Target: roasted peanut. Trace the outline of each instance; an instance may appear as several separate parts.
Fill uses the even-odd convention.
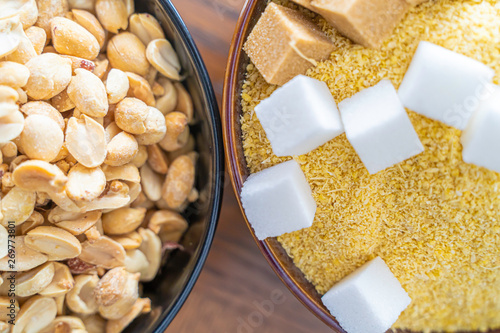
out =
[[[69,111],[75,108],[75,106],[74,102],[70,99],[66,89],[60,93],[52,98],[51,101],[52,106],[62,113],[68,111]]]
[[[83,201],[91,201],[98,198],[104,191],[106,184],[106,178],[104,172],[99,167],[93,168],[88,168],[80,164],[78,164],[72,167],[68,174],[68,180],[66,186],[66,193],[68,194],[69,198],[76,202]]]
[[[100,54],[95,60],[95,68],[93,72],[99,79],[103,80],[111,69],[109,65],[109,60],[102,54]]]
[[[88,11],[92,13],[95,13],[95,0],[68,0],[69,8],[72,9],[77,9],[84,10]]]
[[[50,212],[48,216],[48,220],[56,226],[65,230],[76,236],[82,234],[97,223],[101,217],[102,213],[100,211],[96,211],[81,213],[69,212],[64,210],[59,207],[54,207]]]
[[[99,282],[99,279],[97,275],[84,275],[77,275],[74,280],[75,282],[74,286],[66,295],[66,302],[70,310],[75,313],[79,314],[88,315],[95,314],[97,311],[97,305],[94,299],[93,295],[93,291]]]
[[[138,144],[134,136],[130,134],[125,132],[121,132],[115,136],[110,141],[107,146],[107,155],[104,163],[108,165],[115,166],[121,166],[130,163],[135,156],[137,155],[138,151]]]
[[[72,78],[67,90],[69,96],[79,110],[85,114],[92,117],[104,117],[108,111],[108,102],[106,89],[102,81],[92,73],[83,69],[76,69],[75,71],[76,75]]]
[[[75,21],[90,32],[94,36],[98,42],[100,48],[102,49],[105,39],[105,32],[101,24],[95,16],[91,13],[84,10],[74,9],[70,12],[72,12]]]
[[[24,240],[26,236],[16,236],[16,262],[13,269],[9,262],[8,263],[9,258],[8,256],[0,259],[0,271],[12,272],[16,271],[19,272],[27,271],[43,264],[48,261],[48,256],[30,248],[31,247],[26,246]]]
[[[137,248],[126,251],[125,268],[128,272],[133,273],[139,273],[146,270],[148,265],[148,262],[147,258],[143,252],[138,249],[139,246],[140,248],[140,242]],[[141,239],[141,244],[142,242],[142,237]]]
[[[6,322],[10,320],[10,318],[9,314],[11,313],[9,307],[11,303],[11,297],[4,296],[0,296],[0,320]],[[13,304],[13,314],[17,315],[19,311],[19,301],[14,299]],[[7,331],[4,333],[10,333],[10,326],[9,326]]]
[[[16,320],[16,324],[13,326],[12,333],[19,333],[38,332],[51,323],[55,318],[57,314],[57,306],[55,300],[52,298],[40,296],[34,296],[28,300],[22,305]]]
[[[162,196],[162,184],[164,177],[152,170],[148,164],[144,164],[140,169],[141,179],[141,183],[144,194],[152,201],[158,201]]]
[[[150,64],[162,74],[166,77],[173,80],[178,81],[180,80],[180,73],[181,67],[179,59],[176,53],[171,44],[168,40],[164,39],[155,39],[148,44],[146,51],[146,56]]]
[[[134,0],[124,0],[125,5],[127,10],[127,20],[135,11],[135,4]]]
[[[6,55],[5,60],[23,64],[25,64],[30,60],[37,56],[37,54],[31,42],[24,31],[22,25],[18,24],[12,31],[12,35],[15,35],[19,42],[17,48],[10,54]]]
[[[133,14],[130,18],[130,31],[134,34],[141,40],[144,45],[148,45],[152,40],[159,39],[164,39],[165,36],[161,27],[157,20],[150,14],[144,13],[142,14]]]
[[[90,60],[95,59],[99,53],[100,47],[99,43],[96,38],[86,29],[79,24],[73,21],[63,17],[55,17],[50,21],[53,45],[57,52],[61,54],[79,57]]]
[[[106,234],[113,235],[121,235],[132,232],[138,228],[144,220],[146,212],[146,209],[142,208],[126,208],[124,207],[102,215],[103,230]]]
[[[140,245],[142,242],[142,237],[135,231],[129,233],[112,237],[113,240],[119,243],[123,246],[126,251],[131,250],[138,249]]]
[[[156,172],[160,174],[166,174],[168,170],[168,160],[166,155],[157,144],[155,144],[147,146],[148,154],[148,163],[152,169]]]
[[[147,74],[150,66],[145,54],[146,48],[139,38],[134,35],[134,34],[126,32],[122,32],[111,39],[108,44],[107,51],[108,58],[113,68],[119,69],[125,72],[132,72],[142,76]]]
[[[35,25],[45,30],[48,39],[52,38],[51,37],[50,21],[56,17],[61,17],[65,16],[69,9],[67,0],[37,0],[38,7],[39,13],[38,19]]]
[[[66,130],[66,141],[65,143],[68,150],[77,161],[89,168],[100,166],[104,161],[106,157],[106,145],[104,128],[94,120],[84,115],[79,119],[72,117],[68,122]]]
[[[106,127],[105,131],[106,141],[108,144],[114,137],[122,132],[122,131],[116,124],[116,122],[112,122]]]
[[[13,173],[13,180],[17,187],[30,191],[39,191],[51,193],[57,193],[62,191],[67,182],[67,178],[61,170],[56,166],[43,161],[31,160],[23,163],[16,168]]]
[[[146,129],[145,133],[140,134],[136,136],[137,142],[141,145],[148,145],[155,144],[161,141],[165,137],[167,129],[165,120],[165,116],[157,109],[153,107],[148,107],[148,114],[146,119],[144,123]]]
[[[24,125],[24,118],[22,114],[18,109],[17,105],[7,110],[8,114],[0,117],[0,143],[4,143],[14,139],[20,135],[23,129]],[[4,113],[4,109],[3,111],[0,106],[0,108],[0,113]],[[7,104],[6,102],[1,104]]]
[[[163,243],[170,242],[179,242],[182,236],[186,231],[188,227],[188,223],[179,213],[171,211],[165,210],[159,210],[154,213],[151,217],[148,227],[150,229],[154,232],[159,235]]]
[[[151,300],[146,298],[141,298],[136,301],[130,311],[126,313],[123,317],[113,320],[109,320],[106,326],[106,333],[120,333],[136,318],[141,314],[147,313],[151,311]]]
[[[26,155],[30,158],[45,161],[51,161],[57,157],[64,143],[64,135],[58,123],[52,119],[44,115],[35,114],[29,116],[25,119],[25,123],[23,131],[21,134],[21,144]]]
[[[155,106],[156,102],[150,85],[147,80],[143,78],[143,77],[131,72],[126,72],[129,81],[129,85],[128,96],[130,97],[134,97],[141,100],[149,106]]]
[[[57,123],[61,130],[65,130],[65,124],[64,119],[58,110],[49,104],[45,102],[29,102],[21,106],[20,111],[24,113],[28,117],[34,115],[40,115],[45,116],[50,118]]]
[[[132,134],[142,134],[146,132],[145,122],[149,114],[149,110],[147,105],[139,99],[133,98],[126,98],[117,104],[115,111],[115,121],[118,126],[123,130]]]
[[[111,32],[116,34],[119,30],[123,30],[127,29],[128,25],[128,16],[127,9],[123,0],[97,0],[95,5],[95,9],[100,22],[101,22],[105,29]]]
[[[24,235],[35,228],[42,225],[45,221],[45,220],[42,214],[36,211],[33,211],[33,212],[30,216],[21,226],[21,233]]]
[[[18,27],[22,27],[19,16],[15,16],[0,20],[0,57],[4,57],[16,51],[19,46],[21,40],[21,36],[19,36],[18,31],[19,31]]]
[[[174,209],[178,209],[186,200],[193,187],[194,183],[195,169],[193,160],[187,156],[181,156],[174,160],[170,166],[162,190],[162,197],[170,208]]]
[[[7,104],[11,105],[16,103],[19,99],[19,94],[16,89],[3,85],[0,85],[0,102],[2,105]],[[14,111],[5,112],[2,107],[0,110],[0,117],[6,116],[7,115],[13,112]]]
[[[129,90],[130,85],[129,84],[129,80],[126,74],[122,71],[118,69],[112,69],[108,74],[106,82],[106,89],[108,96],[108,100],[109,104],[115,104],[119,102],[126,97]]]
[[[25,87],[28,96],[36,100],[46,100],[51,98],[62,92],[67,87],[71,80],[72,73],[71,68],[71,61],[56,54],[47,53],[35,57],[26,63],[27,66],[31,74],[27,84]]]
[[[6,61],[2,61],[0,64],[0,85],[4,85],[16,88],[22,87],[26,85],[28,81],[30,74],[29,70],[26,66],[14,62]]]
[[[39,27],[33,26],[24,31],[27,37],[30,41],[37,55],[39,55],[42,53],[45,46],[46,45],[47,37],[45,30]]]
[[[99,198],[85,205],[85,211],[104,210],[108,210],[117,209],[125,206],[130,203],[129,189],[128,185],[119,181],[112,181],[110,185],[108,190]]]
[[[102,169],[106,177],[106,181],[121,180],[134,183],[140,183],[140,176],[138,168],[131,163],[121,166],[115,167],[107,165],[103,165]]]
[[[79,257],[84,262],[108,269],[123,266],[125,258],[125,251],[122,245],[105,236],[103,236],[98,239],[91,241],[90,240],[86,241],[82,244],[82,252]]]
[[[25,190],[19,187],[14,187],[3,197],[0,203],[1,207],[1,212],[3,216],[3,219],[1,224],[5,227],[7,227],[9,222],[13,221],[16,225],[20,225],[26,221],[30,217],[33,212],[35,206],[36,200],[36,193],[33,191]]]
[[[55,227],[45,226],[41,226],[32,230],[26,235],[25,240],[26,245],[32,249],[46,254],[49,258],[49,260],[63,260],[76,257],[81,254],[82,249],[81,245],[77,238],[65,230]]]
[[[159,269],[161,261],[161,247],[162,247],[160,238],[151,230],[147,229],[140,228],[138,232],[143,239],[139,250],[145,254],[148,260],[148,264],[147,269],[140,272],[141,274],[140,281],[144,282],[148,282],[152,280],[156,275]]]
[[[5,1],[0,3],[0,20],[10,17],[18,15],[22,23],[23,29],[27,29],[31,26],[37,21],[38,15],[38,10],[37,5],[35,0],[18,0],[16,1]]]
[[[193,121],[194,113],[194,109],[193,102],[191,97],[185,88],[181,83],[177,82],[174,85],[176,89],[178,98],[177,104],[175,108],[175,110],[183,113],[187,116],[188,122],[190,125]]]
[[[18,149],[16,144],[13,142],[11,141],[4,144],[0,144],[0,150],[4,158],[14,158],[16,157],[18,153]]]
[[[95,64],[93,61],[85,59],[80,57],[69,55],[61,55],[61,57],[71,60],[72,64],[72,71],[73,75],[76,75],[76,69],[80,69],[78,68],[84,69],[88,71],[93,72],[95,68]]]
[[[139,148],[138,153],[134,159],[132,160],[132,164],[133,164],[138,168],[142,167],[146,162],[148,158],[147,146],[140,145]]]
[[[54,319],[50,324],[38,333],[86,333],[87,331],[83,322],[80,318],[72,316],[59,316]]]
[[[124,316],[127,312],[131,310],[138,297],[138,288],[139,274],[133,274],[126,271],[122,266],[111,270],[104,275],[94,290],[94,296],[99,308],[99,312],[105,319],[118,319]]]
[[[188,122],[186,115],[180,112],[171,112],[165,116],[165,121],[167,129],[167,132],[165,136],[159,143],[159,144],[164,150],[169,152],[177,150],[183,147],[187,142],[189,138],[189,127],[187,126]]]
[[[16,274],[15,282],[16,286],[16,296],[25,297],[32,296],[40,292],[48,286],[51,282],[54,276],[55,271],[55,267],[53,263],[49,262],[42,265],[29,271],[21,273]]]
[[[44,289],[39,292],[40,295],[50,297],[58,297],[66,294],[74,287],[75,283],[74,279],[67,265],[57,262],[53,262],[54,272],[53,277],[48,285]]]
[[[63,192],[49,192],[48,194],[51,200],[57,205],[67,211],[71,212],[75,212],[77,213],[82,211],[82,208],[78,206],[75,202],[70,199],[65,191],[61,191]]]
[[[80,316],[80,317],[83,322],[88,333],[105,333],[106,331],[106,322],[100,315],[94,314],[96,315]]]

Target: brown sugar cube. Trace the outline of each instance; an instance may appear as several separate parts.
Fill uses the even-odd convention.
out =
[[[320,29],[299,12],[276,4],[270,3],[250,34],[244,46],[245,51],[267,82],[271,84],[282,85],[298,75],[303,74],[317,62],[328,59],[334,48],[333,44]]]
[[[411,6],[406,0],[312,0],[312,4],[313,10],[321,15],[341,33],[353,41],[366,47],[376,48],[380,47],[383,41],[389,36]]]
[[[314,11],[314,10],[311,4],[312,0],[293,0],[291,1],[306,8],[312,11]],[[412,1],[413,0],[410,0],[407,1]]]

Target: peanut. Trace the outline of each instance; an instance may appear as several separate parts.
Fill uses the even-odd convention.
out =
[[[105,29],[111,32],[116,34],[121,29],[126,30],[128,26],[128,15],[126,6],[123,0],[97,0],[95,5],[95,9],[100,22],[101,22]]]
[[[130,163],[135,156],[137,155],[138,151],[138,144],[134,136],[130,134],[125,132],[121,132],[115,136],[110,141],[107,146],[107,155],[104,163],[111,166],[121,166]]]
[[[180,73],[181,67],[179,59],[176,53],[171,44],[168,40],[164,39],[155,39],[148,44],[146,51],[146,56],[150,64],[162,74],[166,77],[173,80],[178,81],[180,80]]]
[[[99,167],[93,168],[87,168],[81,164],[77,164],[72,167],[68,174],[68,181],[66,185],[66,192],[69,198],[76,202],[83,201],[88,202],[98,198],[104,190],[106,185],[106,178],[104,172]]]
[[[71,61],[55,54],[47,53],[35,57],[26,63],[27,66],[31,74],[27,84],[25,87],[28,96],[36,100],[46,100],[51,98],[62,92],[67,87],[71,80]]]
[[[165,120],[167,129],[167,132],[165,136],[159,144],[164,150],[169,152],[177,150],[183,147],[187,142],[189,138],[189,127],[187,126],[188,120],[185,114],[178,112],[171,112],[165,116]]]
[[[37,0],[38,7],[39,13],[38,19],[35,25],[45,30],[48,39],[52,39],[51,35],[50,22],[53,18],[57,17],[61,17],[65,16],[69,9],[67,0]]]
[[[130,72],[126,72],[129,81],[129,85],[128,96],[130,97],[134,97],[141,100],[149,106],[155,106],[156,102],[150,85],[147,80],[140,76],[134,73]]]
[[[76,22],[86,29],[95,37],[98,42],[100,49],[104,46],[105,38],[105,32],[101,24],[97,18],[91,13],[87,11],[83,10],[76,9],[72,9],[72,13]]]
[[[68,122],[66,132],[66,146],[68,150],[77,161],[88,168],[93,168],[101,165],[104,161],[106,157],[106,145],[104,128],[94,120],[84,115],[79,119],[72,117]]]
[[[62,148],[64,141],[64,134],[57,122],[50,118],[43,115],[35,114],[27,117],[25,121],[25,125],[22,133],[21,134],[21,144],[26,155],[30,158],[45,161],[50,161],[56,158]]]
[[[23,87],[27,84],[30,74],[29,69],[24,65],[13,62],[8,61],[0,62],[0,85],[6,85],[15,88]]]
[[[146,212],[146,209],[142,208],[121,208],[108,213],[103,214],[102,221],[103,225],[103,229],[106,234],[113,235],[121,235],[132,232],[138,228],[144,220]]]
[[[141,40],[144,45],[148,45],[152,40],[159,39],[164,39],[165,36],[161,27],[157,20],[150,14],[145,13],[143,14],[133,14],[130,18],[130,31],[134,34]]]
[[[49,104],[45,102],[29,102],[21,106],[20,111],[28,117],[34,115],[39,115],[48,117],[57,123],[61,130],[65,130],[65,124],[64,119],[59,111]]]
[[[165,137],[167,129],[164,116],[159,110],[153,107],[148,107],[148,115],[144,123],[146,129],[145,133],[139,134],[141,135],[136,135],[137,142],[142,145],[149,145],[157,143],[161,141]]]
[[[146,48],[142,42],[133,33],[123,32],[116,35],[109,41],[107,49],[107,55],[112,67],[119,69],[125,72],[131,72],[143,76],[147,74],[150,66],[145,54]]]
[[[109,104],[116,104],[122,100],[126,97],[130,87],[129,80],[126,74],[122,71],[118,69],[111,69],[108,75],[106,82],[106,89],[108,96],[108,100]]]
[[[162,189],[162,197],[170,208],[174,209],[178,209],[186,200],[193,187],[194,183],[195,169],[193,160],[186,155],[179,157],[173,161],[170,167]]]
[[[168,170],[168,161],[166,155],[160,148],[157,144],[155,144],[147,146],[148,154],[148,163],[152,169],[156,172],[160,174],[166,174]]]
[[[33,26],[25,30],[25,34],[32,44],[37,55],[39,55],[42,53],[45,46],[46,45],[47,37],[45,30],[39,27]]]
[[[104,117],[108,111],[108,102],[106,89],[102,81],[92,73],[83,69],[76,69],[75,71],[76,75],[72,78],[67,90],[68,95],[78,109],[85,114],[91,117]]]
[[[77,238],[65,230],[55,227],[45,226],[41,226],[32,230],[26,235],[25,240],[26,245],[32,249],[46,254],[50,260],[62,260],[74,258],[80,255],[82,247]]]
[[[144,123],[149,114],[149,110],[147,105],[143,102],[138,99],[134,98],[126,98],[117,104],[115,111],[115,121],[118,126],[123,130],[128,132],[132,134],[142,134],[146,132],[146,127]]]

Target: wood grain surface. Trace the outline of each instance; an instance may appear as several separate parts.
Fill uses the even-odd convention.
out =
[[[228,179],[226,179],[225,192],[221,216],[212,249],[199,279],[187,301],[166,332],[171,333],[227,333],[268,333],[331,332],[325,325],[305,308],[288,290],[274,273],[256,246],[244,222]],[[198,46],[210,74],[219,104],[221,100],[226,63],[230,43],[240,11],[243,5],[244,0],[172,0],[186,23]]]

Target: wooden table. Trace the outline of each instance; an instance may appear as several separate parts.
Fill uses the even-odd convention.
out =
[[[274,273],[256,246],[244,222],[228,179],[226,179],[225,194],[219,226],[207,261],[199,279],[186,303],[166,332],[171,333],[185,332],[194,333],[223,333],[227,332],[246,333],[285,332],[289,333],[302,332],[331,332],[328,328],[302,305],[288,290]],[[222,93],[226,62],[229,46],[240,11],[243,5],[244,0],[172,0],[189,28],[202,54],[209,72],[220,104]]]

